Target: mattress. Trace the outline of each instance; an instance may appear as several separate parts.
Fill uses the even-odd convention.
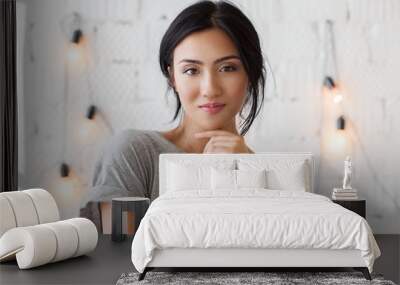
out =
[[[183,191],[168,192],[155,199],[142,220],[133,240],[131,255],[133,264],[138,271],[142,273],[146,266],[153,258],[156,250],[176,248],[207,249],[237,248],[256,249],[308,249],[359,250],[366,266],[372,272],[374,261],[381,254],[367,221],[357,214],[334,203],[327,197],[317,194],[299,191],[281,190],[269,190],[262,188],[250,188],[237,191],[224,191],[209,193],[194,189]]]

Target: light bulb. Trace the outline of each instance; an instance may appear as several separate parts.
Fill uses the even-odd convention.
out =
[[[337,156],[347,151],[348,147],[347,137],[346,137],[345,133],[338,131],[336,131],[329,136],[328,141],[328,149],[327,149],[330,154],[330,155]]]
[[[70,172],[70,169],[68,164],[63,162],[60,167],[60,173],[61,177],[68,177]]]
[[[69,47],[68,54],[68,58],[71,63],[76,63],[82,61],[82,51],[79,45],[74,43],[71,43]]]
[[[93,144],[99,137],[101,133],[101,127],[99,126],[99,122],[94,119],[91,120],[86,118],[87,117],[82,117],[81,119],[77,121],[77,125],[75,129],[74,130],[73,135],[74,139],[78,144],[83,145]]]
[[[334,99],[333,100],[335,104],[340,104],[338,103],[342,102],[343,98],[343,95],[339,93],[338,93],[334,95]]]

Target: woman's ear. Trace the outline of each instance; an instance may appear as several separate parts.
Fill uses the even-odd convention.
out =
[[[170,65],[166,68],[168,68],[169,78],[169,85],[176,91],[175,87],[175,83],[173,69]]]

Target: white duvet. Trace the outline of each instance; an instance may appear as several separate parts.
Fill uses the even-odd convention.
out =
[[[304,248],[331,249],[358,249],[370,272],[372,272],[374,260],[381,254],[367,221],[360,216],[334,203],[328,198],[321,195],[299,191],[269,190],[258,188],[236,191],[220,191],[216,194],[194,191],[183,191],[166,193],[153,201],[141,223],[133,240],[131,256],[133,264],[138,271],[142,272],[148,263],[152,260],[154,249],[175,248]]]

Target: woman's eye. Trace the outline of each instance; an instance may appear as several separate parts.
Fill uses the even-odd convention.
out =
[[[189,68],[189,69],[184,70],[183,74],[184,72],[184,74],[193,75],[197,73],[197,69],[193,68]]]
[[[223,71],[232,72],[232,71],[236,71],[238,69],[234,66],[224,66],[220,69]]]

